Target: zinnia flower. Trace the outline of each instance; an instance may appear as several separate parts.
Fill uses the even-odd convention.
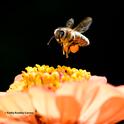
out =
[[[77,69],[64,66],[58,66],[56,69],[52,67],[46,66],[41,66],[37,65],[34,68],[30,67],[27,68],[27,72],[24,72],[16,77],[14,82],[6,93],[0,93],[0,112],[1,110],[0,119],[0,123],[6,123],[11,122],[9,124],[50,124],[114,124],[124,119],[124,86],[118,86],[116,87],[107,83],[107,79],[105,77],[95,76],[91,76],[90,73],[85,70]]]

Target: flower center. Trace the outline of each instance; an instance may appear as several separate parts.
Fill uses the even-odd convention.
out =
[[[85,70],[73,68],[65,66],[62,66],[58,65],[57,68],[51,67],[47,65],[43,65],[41,66],[37,64],[36,65],[35,67],[25,67],[26,71],[22,71],[21,78],[19,79],[15,79],[14,83],[11,84],[9,90],[7,91],[22,91],[26,90],[31,87],[34,86],[41,86],[45,87],[54,91],[60,87],[62,83],[67,82],[71,82],[82,81],[80,80],[84,79],[88,80],[90,78],[91,74]]]

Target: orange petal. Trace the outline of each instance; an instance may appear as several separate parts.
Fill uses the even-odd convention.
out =
[[[15,81],[21,81],[19,80],[23,79],[21,74],[20,74],[16,76],[14,80]]]
[[[87,83],[88,82],[84,80],[81,84],[81,82],[67,83],[64,83],[62,87],[60,88],[54,93],[47,90],[45,90],[41,88],[35,87],[30,89],[29,92],[33,102],[33,106],[34,105],[36,109],[41,115],[53,120],[57,118],[61,124],[64,123],[72,123],[77,122],[77,121],[79,117],[81,108],[81,103],[83,102],[80,102],[83,97],[83,88],[85,92],[85,86]]]
[[[104,122],[113,123],[111,124],[115,123],[120,122],[118,121],[124,120],[124,86],[120,86],[116,87],[108,84],[107,88],[108,88],[110,94],[110,91],[113,95],[101,106],[100,113],[101,113],[98,119],[98,122]]]
[[[119,97],[115,97],[117,96],[113,97],[109,99],[102,105],[100,109],[100,113],[98,119],[97,118],[97,123],[112,123],[110,124],[116,123],[124,119],[124,108],[123,110],[124,106],[124,96],[123,98]]]
[[[0,96],[3,95],[7,94],[5,93],[7,92],[0,92]]]
[[[28,94],[19,92],[14,92],[16,93],[7,93],[4,95],[0,95],[0,111],[5,112],[9,115],[12,116],[18,116],[26,114],[33,114],[34,110],[34,109],[31,102],[30,97],[29,98]],[[22,112],[24,113],[21,113]],[[27,113],[28,112],[30,113]]]
[[[90,101],[90,102],[87,101],[91,98],[92,95],[89,96],[86,92],[86,96],[88,97],[85,97],[84,106],[81,113],[80,120],[81,121],[90,124],[91,122],[97,124],[101,123],[99,124],[107,123],[110,118],[117,115],[115,114],[120,111],[120,107],[123,110],[124,103],[123,105],[124,99],[124,95],[120,92],[113,86],[110,85],[106,83],[106,79],[104,78],[97,77],[92,77],[91,79],[89,83],[89,87],[92,89],[90,93],[95,95],[94,96]],[[94,81],[92,78],[96,79]],[[87,105],[87,106],[85,109],[86,104]],[[124,118],[124,115],[123,117],[120,119]],[[119,117],[118,120],[119,121],[120,121]],[[90,103],[88,105],[87,104],[87,103]],[[88,87],[87,90],[88,92]],[[117,102],[119,103],[116,103]]]
[[[80,115],[81,105],[81,103],[79,102],[83,95],[83,90],[80,90],[79,89],[81,88],[82,89],[84,88],[82,84],[82,83],[77,82],[71,83],[71,82],[69,83],[64,83],[64,85],[56,91],[57,98],[56,96],[56,98],[57,106],[59,110],[61,116],[60,121],[61,119],[61,123],[72,123],[77,122],[78,119]],[[79,96],[78,93],[81,94]],[[84,84],[85,86],[85,81]],[[79,90],[79,91],[79,92],[77,91]]]
[[[32,123],[27,123],[22,121],[18,121],[8,118],[1,118],[0,116],[0,124],[30,124]]]
[[[47,90],[45,90],[39,87],[33,87],[35,88],[31,88],[29,91],[29,93],[31,97],[33,105],[40,115],[41,114],[42,116],[46,116],[45,117],[54,119],[55,118],[60,118],[59,112],[56,105],[55,94]]]
[[[0,116],[0,124],[38,124],[35,118],[36,117],[32,115],[28,116],[24,116],[26,115],[19,117],[14,117],[10,116],[12,117],[6,116]]]
[[[124,85],[121,85],[116,87],[117,89],[118,90],[124,94]]]

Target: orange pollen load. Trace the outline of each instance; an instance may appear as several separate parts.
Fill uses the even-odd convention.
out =
[[[72,53],[76,53],[79,49],[79,46],[77,45],[72,45],[74,46],[70,46],[70,50]]]

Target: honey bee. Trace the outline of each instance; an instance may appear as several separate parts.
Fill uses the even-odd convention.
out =
[[[91,17],[87,17],[81,21],[74,29],[73,27],[74,23],[74,19],[73,18],[69,19],[66,23],[66,27],[60,27],[56,29],[55,28],[54,35],[47,44],[48,44],[48,46],[51,41],[52,38],[53,40],[54,36],[56,40],[62,47],[63,51],[63,55],[66,55],[66,58],[68,58],[68,55],[70,52],[75,53],[78,51],[79,51],[79,47],[89,46],[88,45],[90,44],[89,39],[82,34],[83,33],[88,30],[92,22],[92,18]]]

